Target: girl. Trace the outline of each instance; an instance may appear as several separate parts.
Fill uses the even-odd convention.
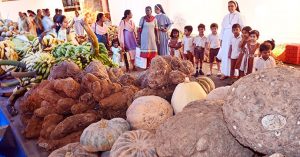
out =
[[[140,20],[139,27],[139,31],[140,35],[139,37],[141,44],[141,54],[140,56],[147,59],[147,68],[149,68],[151,61],[157,54],[157,44],[156,44],[159,40],[158,30],[158,26],[156,18],[153,16],[152,15],[152,10],[150,6],[149,6],[145,8],[146,16],[143,16]]]
[[[228,55],[230,44],[230,40],[231,40],[233,36],[232,31],[232,26],[235,24],[239,24],[242,28],[243,26],[243,21],[242,16],[240,13],[239,6],[237,2],[233,0],[232,0],[228,2],[228,8],[229,14],[227,14],[224,18],[222,23],[222,27],[220,36],[221,42],[221,47],[217,56],[218,59],[221,60],[221,72],[223,76],[220,79],[222,80],[227,79],[230,74],[230,58],[229,60]]]
[[[113,53],[113,57],[112,58],[113,62],[119,66],[120,66],[121,58],[121,54],[122,48],[120,46],[118,39],[113,39],[112,42],[111,52]]]
[[[172,24],[171,21],[168,16],[166,16],[165,12],[161,4],[157,4],[156,6],[155,4],[155,12],[157,15],[155,16],[157,20],[158,26],[159,36],[160,42],[158,44],[159,50],[159,55],[163,56],[168,55],[168,33],[167,33],[170,28]]]
[[[276,58],[276,57],[272,51],[273,51],[275,47],[275,43],[274,39],[270,39],[272,40],[267,40],[262,43],[268,45],[271,47],[271,55],[270,53],[271,57]]]
[[[62,15],[63,16],[59,16],[57,20],[58,25],[59,23],[58,29],[56,33],[57,33],[57,38],[60,40],[67,42],[67,34],[68,22],[66,16]]]
[[[82,17],[81,19],[79,12],[76,10],[75,11],[75,17],[73,19],[72,23],[69,25],[72,27],[74,26],[75,31],[77,36],[84,36],[84,29],[82,25],[81,24]]]
[[[177,58],[182,58],[181,55],[180,49],[182,46],[182,42],[179,38],[179,30],[177,29],[172,29],[170,37],[171,38],[168,43],[170,44],[168,44],[169,50],[169,54],[172,56],[179,57]]]
[[[243,56],[242,61],[239,67],[238,67],[240,71],[244,72],[242,73],[247,75],[253,72],[254,66],[253,66],[258,58],[259,54],[259,48],[260,44],[257,41],[259,37],[259,32],[256,30],[252,30],[250,33],[250,38],[249,42],[247,42],[244,48],[245,49],[242,49]]]
[[[108,40],[109,42],[108,35],[108,29],[106,25],[104,24],[105,20],[105,17],[103,13],[98,13],[96,21],[94,24],[92,24],[91,28],[94,32],[97,37],[98,41],[99,42],[103,43],[106,47],[107,49],[108,47]]]
[[[125,10],[124,15],[119,25],[118,37],[120,42],[121,47],[126,51],[129,52],[130,56],[129,60],[131,61],[131,65],[133,66],[133,71],[135,71],[136,70],[135,65],[135,58],[137,43],[136,41],[135,26],[134,22],[131,20],[133,16],[130,10]],[[126,58],[126,67],[129,66]],[[126,57],[127,59],[127,54]]]

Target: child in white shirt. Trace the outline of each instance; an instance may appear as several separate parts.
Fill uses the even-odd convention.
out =
[[[184,30],[184,34],[185,36],[183,38],[183,48],[184,52],[183,50],[184,59],[187,60],[191,61],[194,66],[193,46],[193,36],[192,38],[191,34],[193,30],[193,27],[191,26],[185,26]]]
[[[229,59],[231,59],[231,64],[230,77],[232,78],[236,77],[234,76],[235,72],[237,60],[241,52],[241,47],[240,49],[239,45],[242,39],[241,33],[241,26],[238,24],[234,24],[232,27],[232,31],[234,36],[232,38],[230,42],[230,46],[228,56]]]
[[[218,25],[216,23],[212,23],[210,27],[211,31],[211,33],[208,37],[209,56],[210,68],[210,73],[207,74],[207,76],[213,75],[212,74],[212,70],[214,61],[216,60],[217,67],[218,71],[217,76],[221,76],[220,67],[220,63],[221,61],[216,57],[218,54],[220,47],[220,40],[219,36],[217,32],[218,28]]]
[[[203,71],[202,70],[202,66],[204,58],[204,54],[207,49],[208,45],[208,41],[204,34],[205,29],[205,25],[204,24],[200,24],[198,27],[199,35],[195,37],[193,42],[194,48],[194,54],[196,62],[196,70],[195,77],[197,77],[199,75],[204,75]],[[199,67],[199,63],[200,65],[200,70]]]
[[[255,71],[260,71],[264,69],[271,68],[272,68],[276,67],[276,63],[274,58],[271,55],[270,57],[272,47],[269,45],[265,43],[264,43],[260,45],[259,52],[260,50],[261,57],[258,58],[256,62],[254,68],[255,66]]]

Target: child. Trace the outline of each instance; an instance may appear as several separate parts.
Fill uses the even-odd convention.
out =
[[[180,49],[182,46],[182,42],[179,38],[179,30],[177,29],[172,29],[169,42],[168,47],[169,45],[169,53],[171,56],[175,56],[176,57],[181,58],[181,54]]]
[[[185,36],[183,38],[183,47],[184,59],[187,60],[191,61],[194,66],[194,57],[192,51],[193,53],[193,36],[192,38],[191,34],[193,30],[193,27],[191,26],[185,26],[184,29],[184,34]]]
[[[197,77],[199,75],[204,75],[204,74],[202,70],[202,66],[204,57],[204,53],[207,49],[208,45],[208,41],[204,34],[205,29],[205,25],[203,24],[199,24],[198,28],[199,34],[196,38],[195,36],[193,43],[194,47],[194,54],[196,61],[196,70],[195,77]],[[200,70],[199,67],[199,62],[200,64]],[[198,70],[199,68],[199,72]]]
[[[63,15],[61,16],[57,19],[57,21],[59,25],[57,28],[57,37],[59,40],[67,42],[67,35],[68,21],[66,17],[66,16]]]
[[[252,29],[250,26],[245,26],[244,28],[243,26],[242,33],[242,39],[239,45],[240,49],[241,49],[241,53],[240,53],[236,62],[236,66],[235,68],[239,70],[239,75],[238,77],[240,78],[244,76],[245,75],[243,70],[242,72],[240,69],[240,67],[243,59],[244,53],[243,53],[245,50],[245,46],[248,41],[249,43],[250,37],[250,33]]]
[[[217,33],[218,27],[219,26],[215,23],[212,23],[210,26],[210,27],[212,33],[208,36],[209,54],[210,69],[210,73],[207,74],[207,76],[213,75],[212,74],[212,69],[214,60],[216,60],[217,67],[218,71],[217,76],[219,76],[221,75],[220,68],[220,63],[221,61],[216,57],[218,54],[220,47],[220,39]]]
[[[257,58],[258,55],[259,57],[259,44],[257,41],[259,37],[259,32],[256,30],[252,30],[250,33],[250,38],[249,42],[247,42],[244,48],[243,50],[242,48],[243,54],[243,56],[241,64],[239,67],[239,70],[243,72],[243,74],[249,75],[248,74],[252,73],[255,62]]]
[[[262,43],[269,45],[270,45],[271,49],[271,54],[270,55],[274,58],[275,58],[277,57],[273,54],[272,49],[273,51],[275,47],[275,43],[274,39],[270,39],[272,40],[267,40]]]
[[[260,71],[267,68],[271,68],[276,67],[276,63],[274,58],[271,56],[270,55],[272,47],[269,43],[262,43],[264,44],[260,45],[259,52],[260,50],[261,55],[256,62],[255,67],[255,71]]]
[[[241,30],[241,26],[238,24],[234,24],[232,27],[232,32],[234,36],[233,37],[230,42],[230,46],[229,50],[228,57],[231,61],[231,66],[230,77],[232,78],[236,78],[234,77],[235,71],[236,63],[239,55],[241,51],[239,45],[242,40],[241,33],[240,35]]]
[[[112,59],[114,63],[118,65],[120,68],[121,56],[121,52],[122,50],[119,43],[118,39],[113,39],[112,42],[111,52],[113,53]],[[126,68],[127,70],[127,67]]]

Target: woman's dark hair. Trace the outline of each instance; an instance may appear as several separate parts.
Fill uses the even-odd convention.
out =
[[[269,51],[273,48],[271,46],[265,43],[264,43],[260,45],[259,50],[261,52],[265,51]]]
[[[232,0],[227,3],[233,3],[236,7],[236,11],[240,12],[239,5],[237,1],[233,0]]]
[[[96,22],[97,22],[101,19],[103,18],[104,14],[102,13],[98,13],[97,15]]]
[[[268,43],[272,46],[271,49],[272,50],[274,50],[275,46],[276,46],[275,43],[274,39],[270,39],[272,40],[268,40],[264,41],[264,43]]]
[[[216,23],[212,23],[210,26],[211,30],[213,28],[217,28],[218,30],[218,24]]]
[[[198,29],[201,28],[203,28],[205,31],[205,25],[201,23],[201,24],[198,25]]]
[[[123,15],[122,20],[126,19],[129,14],[130,16],[131,10],[125,10],[124,13],[124,17]]]
[[[152,10],[151,6],[147,6],[145,9],[145,10],[150,9],[152,12]]]
[[[165,12],[161,4],[156,4],[155,7],[160,9],[161,13],[164,14],[165,14]]]
[[[258,39],[260,35],[259,31],[255,30],[251,30],[253,31],[250,31],[249,35],[250,33],[250,35],[255,34],[257,37]]]
[[[193,30],[193,27],[189,25],[187,26],[185,26],[184,29],[190,32],[194,31]]]
[[[170,36],[172,38],[174,38],[174,33],[178,33],[179,35],[179,30],[175,28],[173,29],[172,30]]]
[[[235,24],[232,26],[232,30],[237,28],[241,29],[241,26],[239,24]]]
[[[252,29],[250,26],[247,26],[243,27],[242,31],[246,31],[246,32],[250,33]]]
[[[62,15],[61,17],[60,15],[57,19],[57,23],[59,24],[62,24],[63,22],[66,18],[66,16]],[[60,29],[62,27],[59,25],[57,26],[56,27],[56,32],[57,34]]]
[[[120,45],[118,38],[116,38],[112,40],[112,44],[117,43],[118,43],[119,47]]]

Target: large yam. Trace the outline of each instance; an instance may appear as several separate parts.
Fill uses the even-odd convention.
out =
[[[84,114],[79,114],[68,117],[58,124],[53,131],[52,133],[51,131],[51,136],[49,136],[53,139],[58,139],[64,137],[69,134],[83,129],[89,125],[97,120],[97,118],[95,114],[89,113],[82,113]]]
[[[176,85],[185,81],[185,78],[188,76],[182,72],[177,70],[174,70],[170,72],[169,77],[170,82]]]
[[[270,155],[274,153],[281,153],[291,157],[298,157],[300,153],[300,143],[299,145],[300,129],[299,127],[300,123],[300,106],[300,80],[299,82],[300,71],[289,67],[276,67],[278,68],[267,69],[260,72],[251,74],[234,83],[231,88],[225,104],[223,107],[224,116],[230,131],[238,140],[242,144],[264,154]]]
[[[77,98],[79,96],[80,92],[80,84],[76,82],[73,78],[69,77],[65,79],[58,79],[54,81],[54,88],[55,90],[64,92],[68,97],[73,98]]]
[[[156,141],[155,145],[158,156],[163,157],[179,157],[186,156],[217,157],[250,157],[254,154],[251,151],[241,146],[234,138],[230,133],[227,128],[225,122],[223,118],[221,104],[222,106],[222,101],[210,101],[203,100],[192,102],[181,112],[170,118],[156,130]]]
[[[175,85],[169,85],[171,86],[167,86],[161,89],[155,90],[157,89],[145,88],[135,93],[134,99],[136,99],[143,96],[152,96],[150,95],[158,96],[170,102],[171,102],[171,99],[174,91],[176,87]]]
[[[48,80],[62,79],[66,78],[71,77],[75,78],[77,74],[78,75],[81,71],[80,68],[76,64],[72,62],[64,61],[64,62],[57,64],[59,65],[54,66],[50,72],[50,74],[48,78]]]
[[[169,73],[171,72],[171,68],[169,64],[160,56],[156,56],[151,62],[150,69],[149,67],[149,72],[147,77],[148,81],[148,84],[150,88],[157,89],[165,86],[168,85],[169,81]]]
[[[108,79],[109,81],[109,76],[106,70],[106,67],[99,61],[94,61],[92,62],[86,67],[84,71],[87,73],[90,73],[94,75],[100,79]]]

